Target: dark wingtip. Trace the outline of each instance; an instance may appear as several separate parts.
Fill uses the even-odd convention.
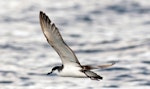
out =
[[[51,22],[51,21],[47,15],[42,11],[40,11],[39,15],[41,20],[42,19],[43,19],[50,24]]]
[[[39,15],[43,17],[45,15],[47,15],[42,11],[40,11]]]
[[[42,18],[44,13],[42,12],[44,11],[40,11],[39,16],[39,18]]]
[[[40,11],[40,13],[43,13],[43,11]]]
[[[43,17],[47,16],[46,17],[48,16],[42,11],[40,11],[39,15]]]
[[[38,14],[42,15],[43,13],[43,11],[39,11],[41,12]]]
[[[46,14],[42,11],[40,11],[40,14]]]

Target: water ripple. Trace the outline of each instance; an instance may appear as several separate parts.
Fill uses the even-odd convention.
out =
[[[5,81],[0,81],[0,84],[10,84],[14,82],[12,81],[7,80],[9,81],[7,81],[3,80]]]

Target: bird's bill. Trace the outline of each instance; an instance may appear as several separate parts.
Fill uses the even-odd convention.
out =
[[[51,73],[53,72],[49,72],[49,73],[46,74],[48,75],[53,74]]]

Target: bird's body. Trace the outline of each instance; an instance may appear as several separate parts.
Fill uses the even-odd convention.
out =
[[[40,22],[42,29],[43,32],[48,42],[54,49],[58,54],[60,57],[62,61],[62,66],[56,66],[53,68],[52,68],[51,72],[47,73],[50,74],[54,71],[57,70],[58,70],[60,76],[67,77],[77,77],[82,78],[80,77],[90,78],[94,80],[98,80],[103,78],[90,70],[93,70],[91,69],[105,68],[113,65],[115,63],[103,65],[98,66],[86,65],[81,65],[76,56],[69,46],[65,43],[62,37],[54,23],[51,23],[51,22],[47,15],[41,11],[40,14]]]
[[[80,67],[69,65],[66,66],[65,65],[62,71],[61,69],[61,71],[58,75],[65,77],[88,77],[81,71],[79,71],[83,69]]]

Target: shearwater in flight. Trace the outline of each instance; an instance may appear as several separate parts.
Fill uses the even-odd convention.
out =
[[[39,15],[40,23],[40,24],[43,32],[48,42],[54,49],[58,54],[60,56],[62,63],[62,65],[60,66],[56,66],[52,68],[51,73],[50,71],[47,75],[51,74],[52,73],[54,72],[52,71],[58,70],[59,75],[64,77],[68,77],[85,78],[89,78],[93,80],[100,80],[104,78],[102,77],[101,76],[97,74],[90,70],[94,69],[105,68],[106,68],[111,66],[115,64],[115,62],[113,63],[102,65],[97,66],[87,65],[81,65],[77,58],[75,54],[71,49],[64,41],[60,33],[54,23],[52,23],[48,16],[44,13],[41,10]]]

